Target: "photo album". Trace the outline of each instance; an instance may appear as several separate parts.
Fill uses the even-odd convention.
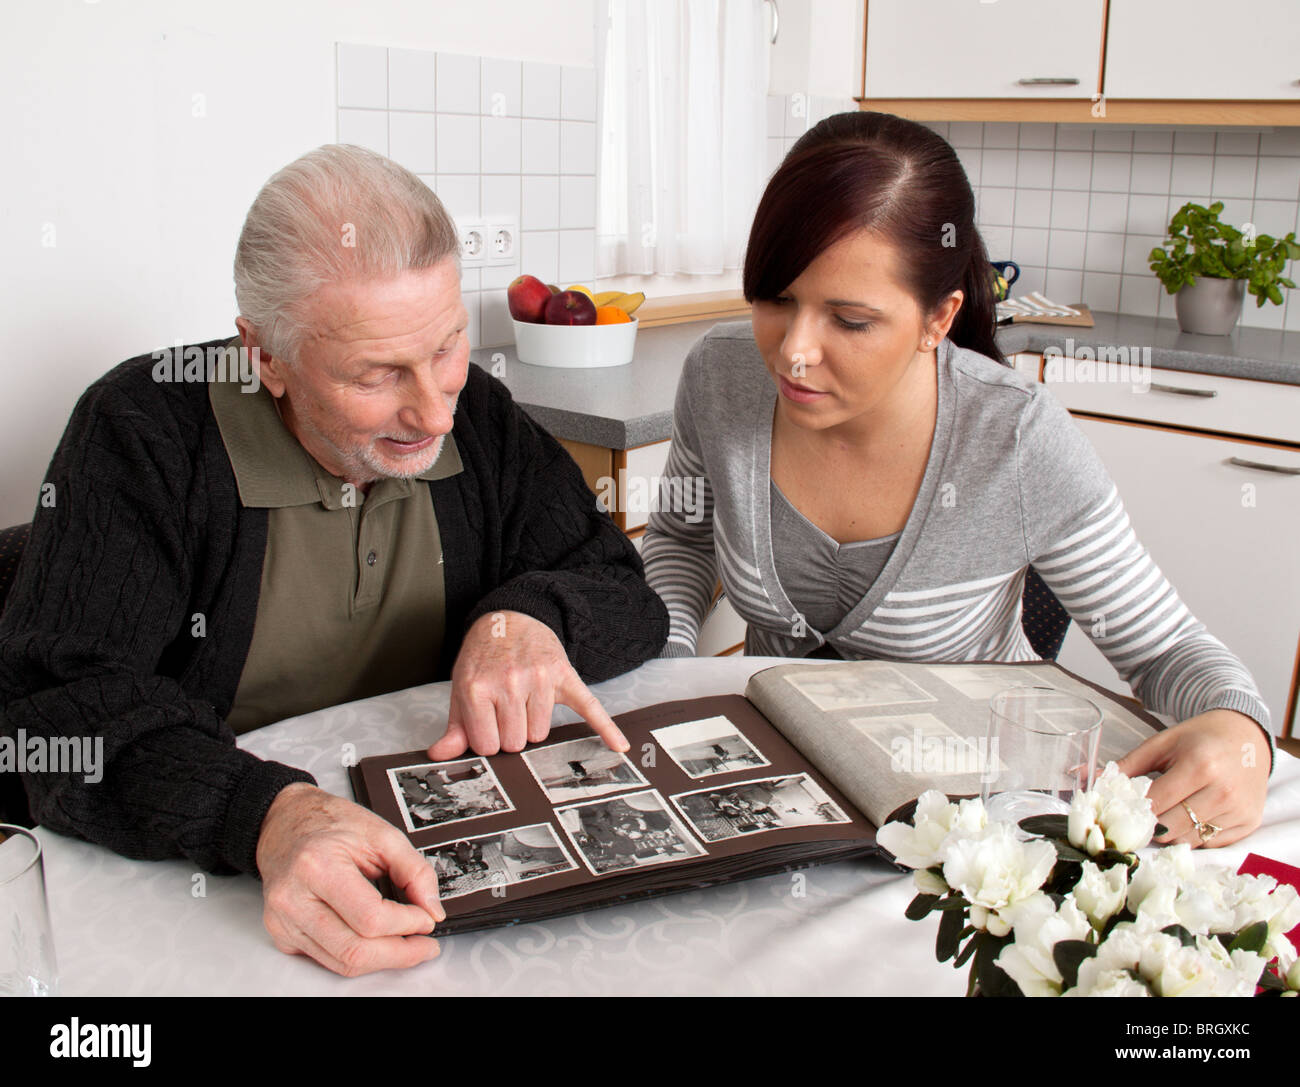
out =
[[[874,832],[931,787],[953,796],[979,795],[981,777],[998,755],[986,742],[990,696],[1011,686],[1049,687],[1090,698],[1104,713],[1097,770],[1163,727],[1155,718],[1050,662],[937,665],[876,661],[771,666],[751,676],[745,693],[662,703],[614,717],[631,746],[625,755],[612,751],[583,722],[554,728],[546,740],[518,752],[429,763],[425,750],[364,758],[350,771],[357,800],[404,831],[436,871],[447,918],[437,932],[454,933],[532,920],[848,858],[879,854]]]

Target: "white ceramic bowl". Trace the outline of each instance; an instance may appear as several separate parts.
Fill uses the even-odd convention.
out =
[[[518,357],[521,362],[542,366],[572,368],[591,368],[623,365],[632,361],[638,322],[633,316],[630,322],[617,324],[578,326],[537,324],[512,320]]]

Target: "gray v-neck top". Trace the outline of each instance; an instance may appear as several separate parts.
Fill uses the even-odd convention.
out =
[[[822,632],[833,630],[866,594],[885,566],[901,533],[894,533],[877,539],[839,543],[810,521],[790,503],[775,481],[770,481],[772,546],[776,575],[792,604],[804,617],[808,626]]]

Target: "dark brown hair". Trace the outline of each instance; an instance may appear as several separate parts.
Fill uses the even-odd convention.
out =
[[[1006,363],[994,340],[995,307],[988,254],[974,223],[974,197],[968,180],[953,148],[933,130],[913,121],[878,112],[846,112],[827,117],[798,139],[770,180],[761,198],[750,234],[743,271],[743,291],[747,302],[770,300],[780,295],[823,250],[859,228],[872,231],[898,249],[903,285],[927,316],[954,290],[963,290],[963,302],[948,334],[953,343]]]

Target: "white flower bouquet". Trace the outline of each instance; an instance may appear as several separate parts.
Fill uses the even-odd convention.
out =
[[[1068,815],[1037,816],[1013,825],[989,820],[980,800],[953,801],[933,790],[919,797],[912,823],[893,822],[879,829],[878,840],[902,865],[912,868],[918,893],[905,913],[912,921],[940,913],[935,955],[959,968],[970,962],[967,995],[1084,996],[1299,995],[1300,962],[1286,934],[1300,922],[1300,893],[1268,876],[1237,875],[1221,868],[1195,865],[1188,845],[1147,850],[1160,828],[1146,795],[1150,779],[1125,777],[1111,762],[1092,790],[1074,796]]]

